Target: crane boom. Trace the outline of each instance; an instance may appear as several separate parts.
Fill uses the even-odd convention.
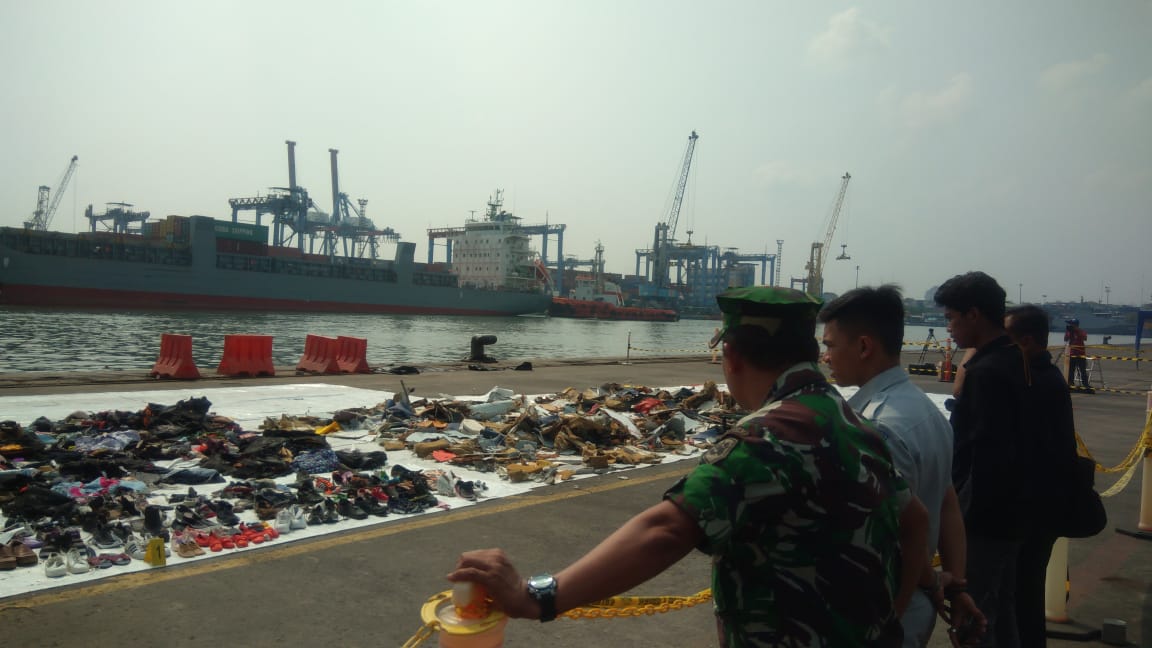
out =
[[[49,202],[48,199],[48,187],[41,185],[37,203],[37,208],[31,220],[25,222],[25,228],[35,230],[46,231],[50,224],[71,177],[77,165],[78,157],[74,155],[71,159],[70,163]]]
[[[684,158],[680,175],[678,181],[677,189],[667,221],[668,229],[667,237],[670,240],[674,239],[677,227],[679,215],[681,208],[694,152],[694,147],[698,137],[697,133],[693,130],[688,139],[688,143]]]
[[[848,184],[851,177],[847,172],[841,178],[842,182],[829,221],[824,240],[820,242],[813,242],[809,261],[807,265],[808,274],[806,287],[808,294],[818,298],[822,297],[823,291],[823,272],[826,260],[826,250],[830,246],[844,200]]]

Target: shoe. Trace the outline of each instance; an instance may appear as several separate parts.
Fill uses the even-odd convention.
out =
[[[89,572],[92,568],[87,559],[78,549],[72,549],[63,555],[68,573],[75,574],[80,574]]]
[[[168,507],[163,507],[156,505],[146,505],[144,513],[144,528],[151,536],[161,536],[165,531],[165,515],[164,511]]]
[[[92,543],[96,548],[103,549],[110,549],[122,547],[123,542],[113,532],[110,526],[104,523],[98,523],[91,532],[92,534]]]
[[[330,499],[326,499],[324,503],[324,518],[323,522],[327,524],[337,523],[341,521],[341,516],[334,501]]]
[[[7,546],[16,562],[16,566],[24,567],[37,565],[38,559],[37,555],[29,547],[19,540],[15,540]]]
[[[146,553],[144,548],[139,540],[134,537],[128,540],[124,545],[124,553],[136,560],[144,560]]]
[[[214,524],[206,520],[197,512],[185,505],[181,504],[176,506],[175,515],[175,519],[179,521],[183,524],[194,529],[198,529],[203,530],[213,528]]]
[[[17,566],[17,559],[8,544],[2,544],[0,547],[0,570],[14,570]]]
[[[476,501],[477,495],[473,481],[467,481],[457,478],[454,484],[454,490],[456,495],[469,501]]]
[[[215,508],[217,521],[221,524],[227,526],[234,526],[240,522],[240,518],[235,513],[233,504],[224,500],[218,500],[212,503]]]
[[[437,494],[445,496],[451,496],[455,494],[454,492],[453,481],[454,477],[448,472],[443,472],[437,477],[436,488]]]
[[[317,503],[309,512],[307,520],[307,525],[312,526],[319,525],[325,523],[326,511],[323,504]]]
[[[190,558],[206,554],[197,544],[193,538],[189,537],[189,533],[176,533],[172,535],[172,542],[178,555],[183,558]]]
[[[289,509],[291,514],[290,530],[306,529],[308,525],[307,517],[303,508],[295,505]]]
[[[45,560],[44,565],[45,575],[50,578],[58,578],[67,575],[68,569],[64,555],[59,553],[53,553]]]
[[[279,534],[284,534],[288,533],[292,530],[293,512],[288,508],[279,511],[276,516],[273,527]]]
[[[378,517],[385,517],[389,514],[387,505],[367,495],[362,495],[357,497],[355,502],[358,507],[370,515]]]
[[[340,515],[344,517],[358,520],[362,520],[368,518],[368,513],[362,509],[351,499],[347,497],[342,497],[337,506]]]

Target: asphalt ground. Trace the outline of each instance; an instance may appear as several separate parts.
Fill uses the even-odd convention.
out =
[[[685,462],[613,475],[560,484],[458,510],[412,517],[397,523],[359,529],[184,565],[174,557],[165,568],[16,596],[0,601],[0,634],[8,645],[63,646],[89,645],[146,646],[400,646],[421,628],[420,607],[430,596],[449,588],[444,578],[460,552],[475,548],[503,546],[525,572],[557,570],[583,553],[633,515],[657,501],[664,490],[693,466]],[[206,378],[195,382],[151,380],[142,372],[0,374],[0,397],[11,395],[173,389],[175,399],[194,395],[197,388],[315,381],[395,391],[402,381],[417,396],[481,394],[497,384],[524,393],[544,393],[609,383],[664,386],[724,381],[719,367],[702,357],[633,359],[629,365],[609,358],[574,362],[534,361],[532,372],[502,370],[506,363],[489,372],[468,371],[462,366],[427,367],[418,375],[297,376],[287,367],[270,378]],[[1069,613],[1075,623],[1098,629],[1105,618],[1126,620],[1129,645],[1152,644],[1152,543],[1115,532],[1115,528],[1134,529],[1139,517],[1141,478],[1139,470],[1129,486],[1105,501],[1111,523],[1099,536],[1071,542]],[[547,624],[514,620],[507,628],[507,646],[716,646],[710,604],[638,618],[560,620]],[[1145,417],[1144,396],[1100,392],[1073,395],[1078,430],[1092,452],[1105,467],[1119,463],[1139,440]],[[690,595],[709,587],[709,560],[696,553],[631,593],[639,595]],[[1152,369],[1118,361],[1104,366],[1111,388],[1142,394],[1152,381]],[[952,386],[925,375],[912,379],[928,392],[949,393]],[[1119,475],[1099,475],[1098,490],[1106,490]],[[1078,641],[1052,639],[1049,646],[1085,645]],[[950,645],[939,629],[931,646]],[[1080,625],[1058,627],[1075,633]]]

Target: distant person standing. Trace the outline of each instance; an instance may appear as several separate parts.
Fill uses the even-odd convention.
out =
[[[968,591],[987,618],[986,645],[1013,648],[1020,646],[1016,609],[1017,563],[1035,506],[1034,424],[1027,419],[1025,358],[1019,347],[1007,336],[1004,326],[1006,292],[990,275],[977,271],[951,277],[936,291],[935,302],[943,307],[950,334],[960,347],[977,349],[966,365],[966,376],[951,415],[954,440],[952,476],[966,527]]]
[[[1075,376],[1078,371],[1081,380],[1081,384],[1085,391],[1091,392],[1087,371],[1086,348],[1087,334],[1079,326],[1079,320],[1074,318],[1066,321],[1066,329],[1064,339],[1068,346],[1069,367],[1067,381],[1069,387],[1075,387]]]
[[[1052,362],[1048,351],[1049,317],[1043,309],[1034,305],[1023,305],[1008,309],[1004,324],[1010,336],[1021,349],[1027,362],[1025,414],[1042,436],[1029,450],[1038,456],[1038,462],[1046,468],[1036,476],[1045,479],[1039,490],[1047,495],[1038,502],[1034,523],[1028,528],[1017,565],[1017,621],[1021,645],[1030,648],[1046,647],[1045,588],[1047,567],[1055,541],[1060,534],[1050,524],[1066,515],[1067,498],[1061,495],[1073,482],[1077,452],[1072,404],[1068,389],[1059,370]]]

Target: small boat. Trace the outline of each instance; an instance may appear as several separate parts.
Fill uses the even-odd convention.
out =
[[[620,287],[612,282],[588,276],[577,276],[576,285],[569,297],[553,297],[548,310],[548,316],[566,318],[628,321],[649,321],[674,322],[679,320],[679,315],[676,310],[626,305]]]

